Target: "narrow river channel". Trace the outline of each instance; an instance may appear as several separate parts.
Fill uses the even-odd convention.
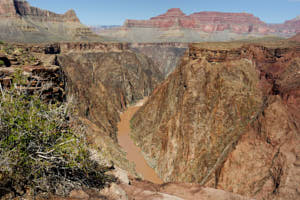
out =
[[[136,167],[136,171],[143,176],[144,179],[150,181],[154,183],[160,184],[164,182],[158,177],[158,176],[154,170],[147,163],[142,155],[141,151],[140,150],[134,143],[130,137],[130,120],[136,111],[142,106],[143,102],[145,102],[145,99],[132,106],[127,108],[120,116],[121,119],[118,125],[118,140],[120,145],[127,153],[127,159],[132,162],[134,162]]]

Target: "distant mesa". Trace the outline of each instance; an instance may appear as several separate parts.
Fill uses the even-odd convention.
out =
[[[258,27],[266,24],[256,17],[251,14],[243,13],[233,13],[211,12],[202,12],[194,13],[190,15],[186,15],[178,8],[173,8],[168,10],[165,14],[150,18],[150,20],[126,20],[124,27],[131,27],[154,28],[170,28],[176,26],[187,29],[198,29],[207,32],[223,31],[227,29],[231,29],[235,32],[248,32],[254,31],[253,25]]]
[[[292,20],[286,22],[280,26],[275,26],[269,25],[262,21],[257,17],[252,14],[246,13],[236,13],[214,12],[199,12],[187,15],[182,12],[180,8],[173,8],[168,10],[165,14],[150,18],[150,20],[128,20],[124,23],[124,27],[128,27],[157,28],[170,28],[174,26],[178,26],[185,29],[195,29],[206,32],[213,32],[229,30],[235,33],[251,33],[251,32],[264,34],[266,33],[279,32],[282,28],[282,32],[291,33],[295,33],[298,29],[300,32],[300,18],[298,17]]]
[[[244,13],[207,12],[207,11],[194,13],[187,15],[182,12],[180,8],[172,8],[165,13],[146,20],[139,20],[127,19],[122,27],[117,31],[115,27],[113,31],[107,30],[99,31],[101,35],[111,35],[121,40],[135,42],[188,42],[211,41],[227,41],[237,39],[246,39],[249,37],[262,37],[266,36],[291,37],[300,31],[300,18],[298,17],[281,24],[268,24],[262,21],[257,17],[252,14]]]

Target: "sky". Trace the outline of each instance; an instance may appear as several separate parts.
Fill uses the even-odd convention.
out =
[[[251,13],[258,17],[265,22],[270,23],[282,23],[286,20],[294,18],[300,15],[300,0],[27,0],[33,6],[59,13],[63,13],[70,9],[74,9],[82,23],[88,25],[122,25],[126,19],[145,19],[165,13],[170,8],[180,8],[186,14],[190,14],[194,12],[209,11],[232,12],[244,12]]]

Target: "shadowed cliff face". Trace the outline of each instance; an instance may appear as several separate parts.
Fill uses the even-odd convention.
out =
[[[119,112],[125,108],[126,106],[135,102],[150,94],[156,85],[162,80],[162,76],[159,71],[147,57],[127,51],[121,52],[109,52],[105,53],[101,52],[93,53],[71,53],[59,56],[57,60],[68,78],[68,89],[69,94],[74,96],[78,103],[78,107],[80,114],[93,122],[103,130],[104,134],[109,136],[116,141],[116,135],[117,123],[119,120]]]
[[[131,46],[130,47],[133,51],[141,53],[152,59],[155,64],[159,69],[160,71],[165,77],[170,74],[174,70],[187,48],[188,44],[182,43],[133,43],[129,45]]]
[[[195,44],[190,46],[180,64],[170,76],[161,84],[157,87],[147,102],[136,114],[131,121],[133,130],[132,135],[137,145],[141,147],[149,163],[165,181],[178,181],[199,183],[252,197],[270,199],[286,197],[293,199],[299,198],[298,185],[300,178],[299,160],[300,156],[299,141],[299,128],[300,124],[299,111],[299,91],[300,87],[299,76],[299,47],[267,47],[260,45],[247,45],[243,46],[236,44],[232,46],[225,44]]]

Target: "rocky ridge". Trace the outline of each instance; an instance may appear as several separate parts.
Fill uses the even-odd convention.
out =
[[[90,42],[74,42],[70,43],[66,42],[62,42],[60,43],[38,44],[14,44],[15,46],[26,49],[31,52],[37,53],[48,54],[53,54],[68,53],[72,52],[76,53],[85,52],[113,52],[132,51],[136,53],[145,55],[157,66],[162,75],[166,76],[173,71],[180,59],[183,55],[189,44],[183,43],[112,43]]]
[[[27,17],[31,17],[35,20],[45,21],[62,22],[80,22],[74,10],[70,10],[68,11],[64,14],[57,14],[50,11],[40,9],[35,7],[31,7],[27,1],[15,0],[16,1],[8,0],[2,0],[0,6],[0,16],[3,17],[13,18],[20,17],[18,18],[29,16]]]
[[[63,14],[58,14],[45,10],[30,6],[27,1],[19,0],[2,0],[0,3],[0,40],[12,42],[33,42],[37,43],[41,42],[62,41],[103,41],[104,39],[92,33],[92,31],[87,27],[81,24],[74,10],[70,10]]]
[[[171,28],[173,27],[191,29],[198,29],[205,32],[223,31],[227,29],[231,30],[237,33],[246,33],[253,32],[264,33],[264,29],[260,29],[266,24],[259,19],[251,14],[245,13],[232,13],[210,12],[202,12],[194,13],[190,15],[186,15],[178,8],[174,8],[169,10],[164,14],[149,19],[151,20],[126,20],[123,27],[131,27],[154,28]]]
[[[189,42],[212,41],[226,41],[269,36],[289,37],[300,31],[300,20],[297,18],[287,21],[282,24],[268,24],[251,14],[247,13],[236,13],[214,12],[199,12],[188,15],[184,14],[179,8],[172,8],[165,13],[159,16],[153,17],[148,20],[125,20],[123,27],[104,30],[98,32],[101,36],[109,35],[122,41],[135,42]]]
[[[299,60],[300,48],[296,45],[268,45],[212,43],[206,44],[192,44],[176,69],[164,82],[157,87],[143,107],[134,116],[131,123],[133,129],[132,136],[137,144],[143,151],[148,162],[165,181],[178,182],[192,182],[221,189],[257,199],[295,199],[299,198],[298,188],[300,180],[298,162],[300,156],[298,151],[299,135]]]

